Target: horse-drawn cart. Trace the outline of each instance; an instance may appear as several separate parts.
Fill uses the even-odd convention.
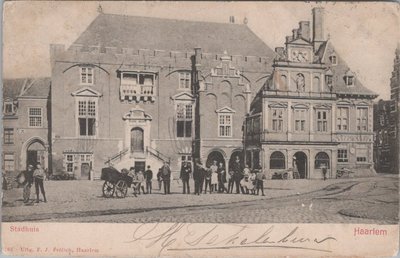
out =
[[[109,198],[115,195],[118,198],[123,198],[126,196],[128,188],[131,187],[132,182],[133,178],[126,173],[122,173],[120,172],[116,169],[112,167],[106,167],[108,168],[103,168],[101,172],[101,180],[105,181],[102,188],[103,194],[104,197]]]

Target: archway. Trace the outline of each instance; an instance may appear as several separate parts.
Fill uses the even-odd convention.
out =
[[[219,151],[215,151],[217,150],[210,152],[207,158],[206,165],[208,167],[210,167],[213,163],[214,160],[217,161],[217,165],[218,164],[222,162],[225,166],[225,160],[223,154]]]
[[[244,158],[243,151],[241,150],[236,150],[232,152],[229,162],[229,168],[232,168],[233,164],[235,161],[237,156],[239,157],[241,166],[244,167],[245,163],[244,165]]]
[[[297,170],[299,175],[297,177],[294,173],[293,177],[302,179],[307,178],[308,171],[308,167],[307,156],[304,152],[298,151],[300,152],[296,152],[293,157],[293,168],[297,167]],[[295,169],[294,170],[295,172]]]
[[[26,166],[31,165],[35,166],[40,163],[43,168],[46,168],[47,151],[46,148],[42,142],[38,140],[34,140],[33,142],[29,144],[26,150]]]
[[[143,152],[144,150],[144,132],[142,128],[136,127],[131,129],[131,152]]]

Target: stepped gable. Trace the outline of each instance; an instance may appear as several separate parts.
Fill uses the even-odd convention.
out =
[[[239,24],[190,21],[147,17],[131,16],[108,14],[99,14],[84,32],[79,37],[73,44],[77,45],[94,46],[142,49],[160,49],[170,51],[193,51],[194,48],[201,47],[203,52],[214,53],[222,53],[225,51],[232,55],[253,56],[265,56],[273,58],[276,54],[258,37],[245,25]]]
[[[355,85],[351,86],[347,86],[345,83],[344,77],[347,72],[352,72],[351,70],[345,61],[335,50],[332,43],[328,42],[325,45],[326,49],[324,50],[325,54],[324,57],[323,62],[330,65],[329,58],[330,54],[335,53],[337,60],[337,65],[331,65],[330,68],[335,76],[333,77],[334,83],[334,90],[337,94],[354,95],[367,95],[372,97],[376,97],[379,95],[367,88],[363,85],[356,75],[354,75],[355,81]]]

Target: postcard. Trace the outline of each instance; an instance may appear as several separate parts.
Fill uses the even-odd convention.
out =
[[[138,257],[389,257],[397,255],[399,245],[400,67],[400,20],[398,3],[385,2],[171,2],[89,1],[6,1],[3,6],[3,106],[1,242],[2,254],[11,256]]]

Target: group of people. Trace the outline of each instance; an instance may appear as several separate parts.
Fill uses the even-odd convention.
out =
[[[39,191],[40,191],[43,197],[43,201],[47,203],[47,201],[44,188],[44,183],[43,183],[46,176],[46,174],[40,163],[38,163],[35,169],[33,165],[29,164],[27,170],[24,171],[19,174],[17,178],[18,182],[23,185],[23,201],[24,203],[28,203],[30,199],[31,189],[32,184],[36,185],[35,186],[36,194],[36,203],[39,203]]]
[[[264,197],[264,190],[263,183],[266,177],[260,169],[250,170],[248,166],[242,167],[239,156],[236,156],[234,163],[227,174],[223,162],[218,163],[216,160],[213,160],[211,166],[207,167],[203,166],[200,160],[197,160],[194,165],[193,177],[195,189],[195,194],[200,195],[203,191],[203,184],[204,186],[204,193],[207,193],[208,188],[210,194],[214,192],[221,193],[233,193],[235,185],[236,187],[236,194],[242,193],[243,194],[251,194],[258,195],[260,190]],[[191,172],[191,167],[189,163],[184,161],[181,168],[180,178],[183,183],[183,194],[190,194],[189,180]]]

